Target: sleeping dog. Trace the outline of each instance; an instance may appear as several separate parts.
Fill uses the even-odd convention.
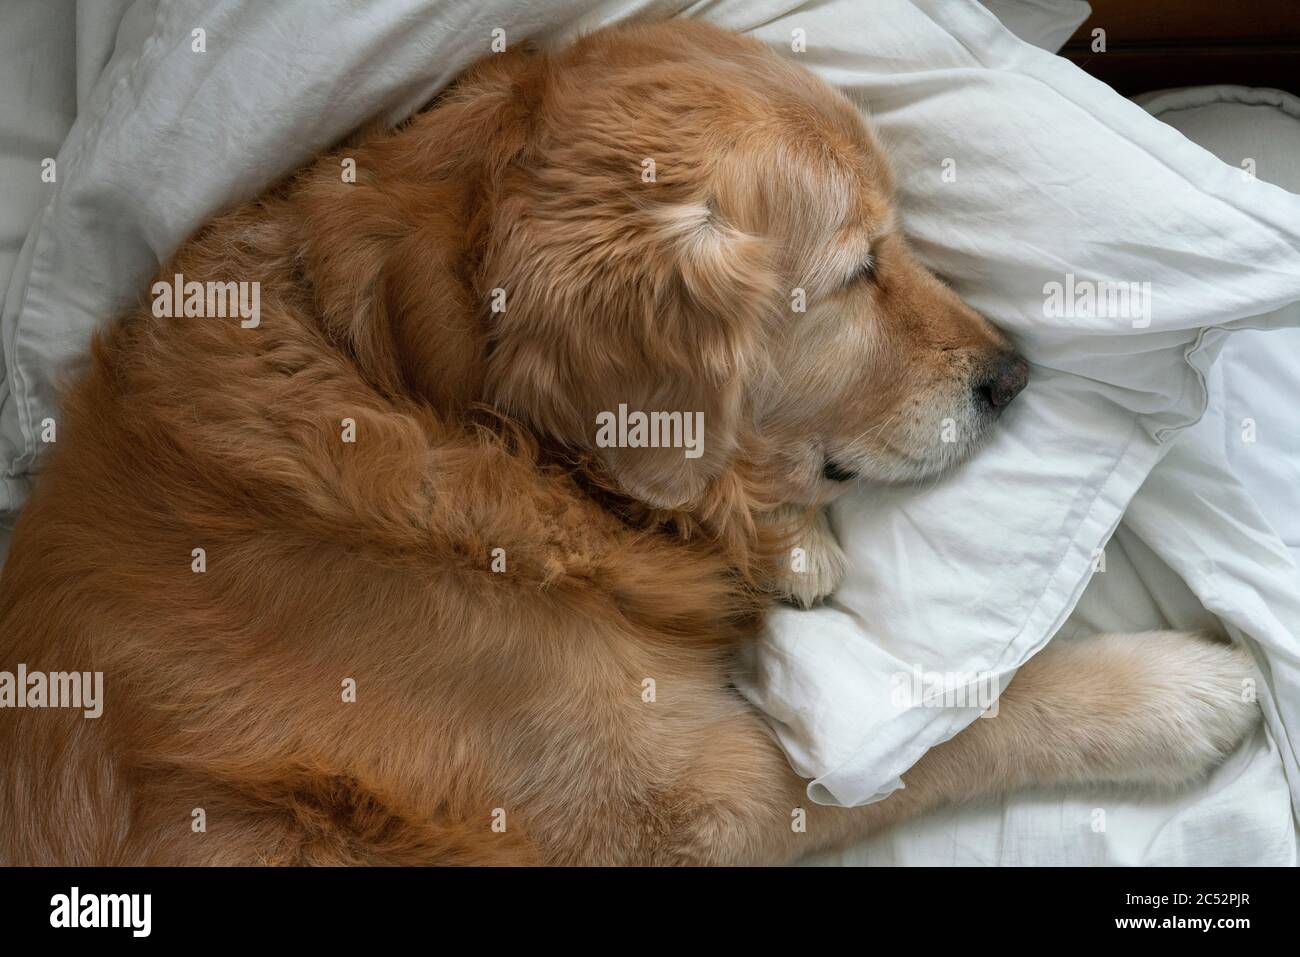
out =
[[[854,810],[813,805],[763,722],[729,686],[734,652],[755,637],[774,598],[810,605],[833,589],[845,564],[820,510],[853,483],[915,482],[959,465],[1026,384],[1028,368],[1003,335],[918,263],[898,227],[885,158],[848,100],[757,44],[696,23],[602,30],[555,54],[514,51],[487,59],[401,129],[372,131],[202,230],[159,273],[160,288],[255,283],[259,320],[157,312],[147,299],[95,338],[89,368],[65,395],[58,445],[18,526],[0,589],[0,667],[104,674],[102,717],[49,707],[0,711],[0,860],[26,864],[777,863],[848,841],[934,805],[1036,784],[1107,781],[1173,785],[1211,768],[1257,720],[1240,687],[1251,668],[1243,652],[1193,635],[1103,636],[1049,648],[1020,669],[997,713],[927,753],[888,800]]]

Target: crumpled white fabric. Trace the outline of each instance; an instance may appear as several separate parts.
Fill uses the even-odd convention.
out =
[[[17,509],[38,456],[40,421],[55,412],[55,385],[94,327],[138,295],[155,267],[215,211],[250,197],[371,116],[405,117],[489,48],[496,28],[512,42],[531,35],[553,42],[608,21],[686,13],[756,35],[840,87],[867,110],[895,162],[904,227],[921,253],[966,299],[1013,333],[1035,366],[1033,384],[1010,410],[995,441],[960,472],[923,488],[860,491],[836,508],[834,520],[855,567],[831,606],[805,613],[783,610],[757,652],[742,689],[765,711],[815,800],[855,804],[885,796],[920,754],[976,718],[974,709],[897,708],[889,692],[893,674],[913,669],[1009,675],[1062,624],[1089,577],[1094,555],[1175,435],[1201,417],[1207,400],[1204,380],[1224,328],[1296,323],[1284,308],[1300,299],[1300,199],[1225,165],[1070,65],[1016,38],[971,0],[840,0],[803,4],[790,0],[552,2],[378,0],[363,7],[341,0],[135,1],[122,23],[115,52],[58,156],[59,182],[29,236],[3,305],[2,338],[6,379],[0,391],[0,508]],[[1278,688],[1294,689],[1292,657],[1293,623],[1268,602],[1295,582],[1294,566],[1236,569],[1260,602],[1220,612],[1254,642]],[[1076,279],[1151,283],[1150,325],[1104,316],[1053,318],[1044,314],[1044,284]],[[1269,727],[1293,770],[1292,710],[1273,701]],[[1230,496],[1211,510],[1245,528],[1252,520]],[[195,29],[205,30],[207,53],[190,49]]]

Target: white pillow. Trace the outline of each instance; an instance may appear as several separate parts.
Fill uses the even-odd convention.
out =
[[[981,0],[982,4],[990,10],[1009,31],[1024,41],[1053,53],[1058,52],[1091,13],[1091,6],[1084,0]]]
[[[1257,501],[1282,540],[1300,557],[1300,423],[1295,415],[1300,393],[1300,327],[1267,333],[1247,333],[1231,338],[1212,374],[1223,381],[1219,390],[1223,396],[1223,447],[1233,470]],[[1209,86],[1148,94],[1134,99],[1149,112],[1205,147],[1231,166],[1250,169],[1260,178],[1294,192],[1300,191],[1300,98],[1282,91],[1231,86]],[[1300,305],[1289,306],[1293,318],[1287,324],[1300,326]]]
[[[996,673],[999,683],[1054,632],[1083,588],[1093,556],[1171,436],[1199,416],[1206,400],[1202,376],[1220,340],[1199,333],[1300,300],[1300,199],[1228,168],[1070,64],[1017,39],[975,0],[831,0],[803,5],[787,0],[726,0],[704,8],[708,20],[752,33],[840,86],[871,112],[896,164],[904,224],[923,257],[975,305],[1014,333],[1036,368],[1031,386],[1011,409],[995,442],[959,473],[928,488],[861,491],[836,510],[835,521],[855,566],[832,608],[779,613],[743,687],[765,709],[816,799],[856,803],[881,796],[919,755],[975,718],[977,711],[891,705],[890,677],[911,669]],[[507,0],[450,5],[434,0],[375,0],[360,18],[350,0],[136,1],[120,31],[118,49],[59,154],[59,182],[30,236],[4,305],[3,338],[9,393],[0,406],[0,464],[10,509],[18,506],[38,450],[41,418],[55,416],[55,378],[83,349],[89,331],[138,294],[157,265],[215,210],[251,196],[371,115],[404,116],[490,48],[495,29],[512,42],[542,32],[559,41],[576,29],[635,15],[686,11],[688,3],[617,0],[526,5]],[[1070,278],[1150,283],[1149,317],[1045,316],[1044,287]],[[206,53],[193,52],[196,29],[205,30]]]

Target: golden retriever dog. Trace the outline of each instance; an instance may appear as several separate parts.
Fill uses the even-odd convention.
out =
[[[261,317],[161,316],[151,295],[94,339],[89,367],[66,393],[57,443],[18,526],[0,590],[0,670],[103,673],[102,716],[62,707],[0,709],[0,860],[12,864],[650,864],[783,862],[848,841],[940,803],[1064,781],[1173,784],[1206,772],[1252,727],[1257,709],[1240,694],[1249,659],[1228,645],[1181,633],[1098,637],[1054,645],[1021,668],[992,717],[928,752],[888,800],[852,810],[814,805],[763,721],[730,686],[735,651],[753,639],[774,599],[810,604],[834,588],[844,561],[819,510],[852,484],[933,478],[975,449],[1026,382],[1028,367],[999,332],[917,262],[900,230],[885,159],[850,101],[758,44],[693,22],[601,30],[556,53],[516,50],[486,59],[400,129],[373,130],[203,228],[158,274],[158,284],[258,282]]]

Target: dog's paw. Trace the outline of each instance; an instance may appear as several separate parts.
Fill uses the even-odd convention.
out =
[[[1259,679],[1252,657],[1244,647],[1216,641],[1200,635],[1176,633],[1184,645],[1184,657],[1179,663],[1178,688],[1168,688],[1170,729],[1174,744],[1182,747],[1173,754],[1169,769],[1174,780],[1184,780],[1201,776],[1220,763],[1253,731],[1262,716],[1255,696]]]
[[[1250,654],[1245,648],[1194,633],[1170,631],[1107,637],[1122,641],[1129,660],[1141,662],[1130,676],[1139,680],[1133,687],[1132,713],[1136,718],[1130,730],[1142,739],[1130,743],[1143,757],[1134,771],[1135,780],[1171,786],[1202,777],[1232,753],[1257,725],[1261,714],[1255,697],[1259,678]]]
[[[824,512],[819,514],[814,522],[792,547],[778,571],[772,586],[778,597],[803,608],[808,608],[830,595],[842,581],[847,568],[847,560],[830,527],[827,517]]]

